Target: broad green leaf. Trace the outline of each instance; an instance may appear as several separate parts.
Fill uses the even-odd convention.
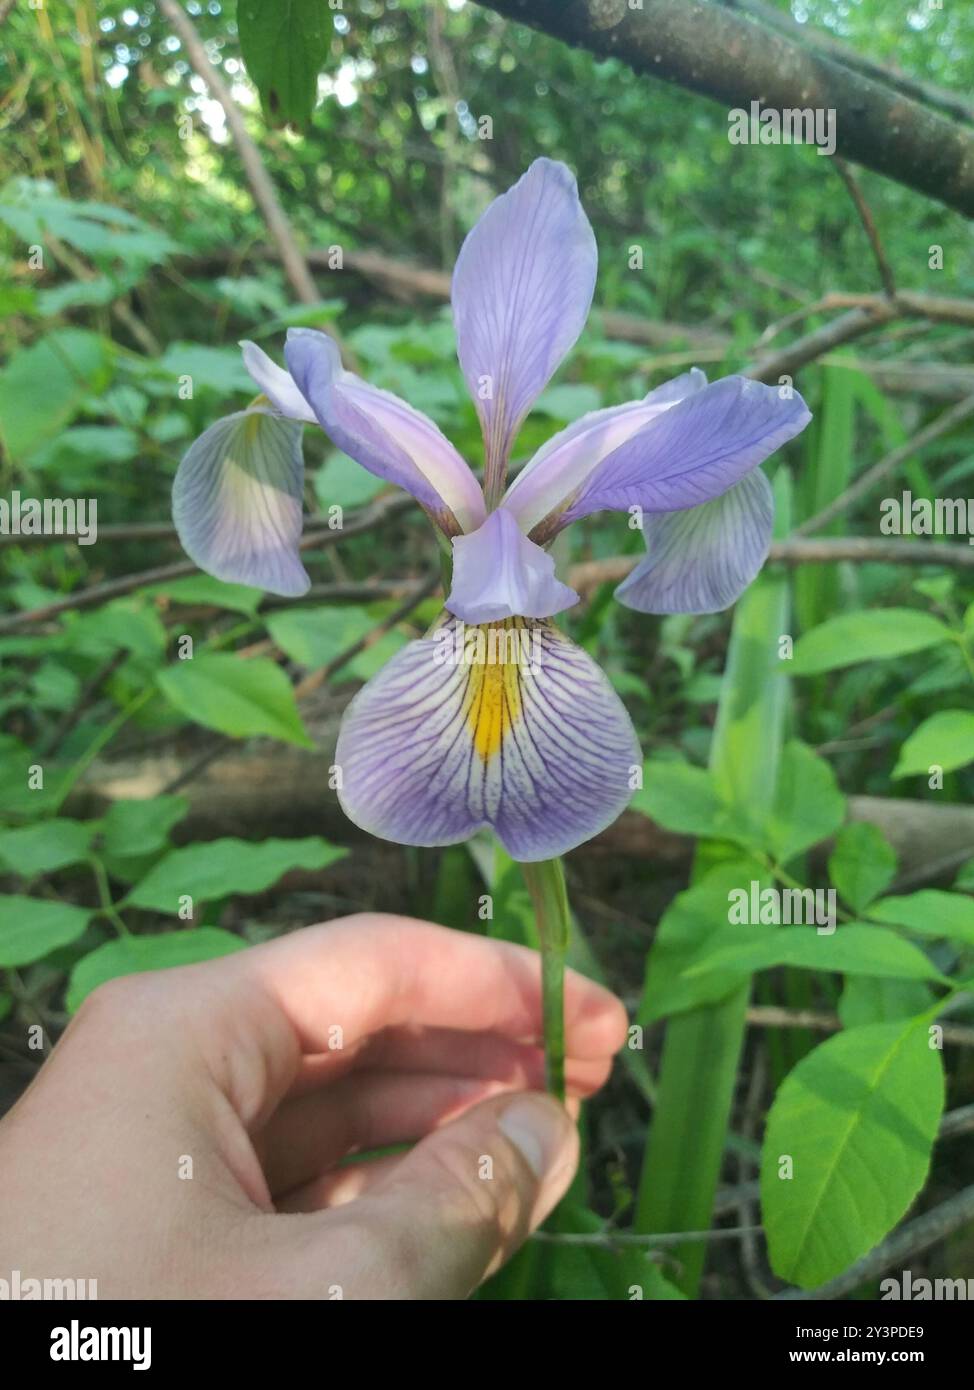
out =
[[[845,801],[829,764],[804,744],[794,740],[786,745],[782,753],[773,809],[767,825],[768,844],[780,864],[785,864],[801,853],[834,834],[842,823],[845,813]]]
[[[928,775],[932,766],[938,766],[946,773],[974,762],[974,712],[953,709],[939,711],[923,721],[905,741],[892,776],[896,779],[915,774]]]
[[[974,891],[974,857],[963,864],[959,871],[955,883],[956,890]]]
[[[729,894],[762,875],[762,867],[753,861],[743,860],[714,867],[689,888],[676,896],[660,920],[648,958],[642,998],[636,1016],[639,1023],[645,1025],[670,1015],[721,999],[746,981],[749,971],[745,966],[690,976],[689,968],[706,954],[712,942],[728,932]],[[754,929],[734,928],[735,934],[743,930],[753,936]]]
[[[290,608],[273,614],[267,621],[268,632],[276,644],[295,662],[310,669],[317,669],[330,663],[356,642],[367,636],[377,625],[377,619],[361,607],[324,606],[317,608]],[[384,634],[339,669],[346,679],[351,676],[369,680],[404,644],[405,638],[397,630]]]
[[[40,960],[56,949],[75,941],[82,936],[92,915],[90,911],[71,904],[16,895],[0,895],[0,967],[15,967]]]
[[[171,665],[158,673],[156,679],[162,691],[175,707],[197,723],[234,737],[266,735],[306,747],[313,746],[300,718],[291,684],[282,670],[271,661],[261,658],[244,660],[232,654],[206,654]]]
[[[159,851],[167,844],[170,829],[187,815],[189,807],[188,797],[175,795],[163,795],[143,800],[122,800],[111,803],[102,823],[103,843],[106,854],[118,857],[150,855]]]
[[[204,574],[198,574],[153,586],[144,592],[152,594],[162,594],[176,603],[194,605],[212,605],[253,617],[265,595],[262,590],[245,585],[225,582]]]
[[[711,773],[681,760],[668,761],[652,759],[644,763],[642,787],[635,793],[630,808],[641,812],[672,832],[710,838],[737,838],[745,828],[719,796]]]
[[[273,839],[257,842],[226,838],[173,850],[155,865],[131,893],[127,901],[132,905],[174,915],[179,912],[181,896],[188,895],[195,904],[239,894],[259,893],[269,887],[290,869],[321,870],[346,856],[347,850],[332,845],[317,836],[296,840]]]
[[[838,1007],[839,1018],[845,1028],[914,1017],[932,1006],[934,999],[929,986],[922,981],[849,975],[845,979]]]
[[[931,1044],[925,1017],[912,1021],[868,1025],[840,1033],[808,1053],[784,1080],[769,1113],[763,1149],[761,1177],[762,1210],[772,1268],[779,1277],[809,1290],[831,1279],[882,1240],[904,1215],[924,1183],[944,1101],[944,1082],[941,1055]]]
[[[877,926],[841,925],[832,933],[821,933],[813,926],[768,926],[761,928],[762,938],[755,941],[753,932],[736,944],[729,938],[743,929],[726,925],[684,973],[690,980],[715,970],[751,972],[786,965],[799,968],[883,977],[943,981],[943,977],[919,949],[893,932]]]
[[[11,457],[16,461],[25,458],[37,447],[57,434],[73,419],[86,397],[103,389],[109,382],[111,345],[97,334],[78,328],[63,328],[50,333],[28,347],[20,347],[0,373],[0,437]]]
[[[793,659],[788,665],[792,675],[809,675],[845,667],[862,661],[892,658],[917,652],[954,639],[950,629],[928,614],[905,608],[859,610],[831,618],[801,637],[795,646]]]
[[[68,819],[56,818],[25,827],[0,831],[0,860],[8,869],[24,879],[30,879],[39,874],[48,873],[83,860],[86,856],[94,833],[94,825]]]
[[[878,827],[868,822],[854,822],[843,826],[839,831],[828,863],[830,878],[840,897],[858,913],[864,911],[868,904],[892,882],[896,872],[897,862],[895,853]]]
[[[330,9],[322,0],[238,0],[237,17],[241,49],[248,73],[261,94],[263,109],[270,124],[276,126],[289,124],[301,129],[307,125],[316,101],[318,74],[325,65],[332,31]]]
[[[69,647],[91,657],[102,659],[117,649],[126,650],[147,661],[158,661],[164,652],[167,640],[165,629],[155,609],[141,598],[131,598],[116,601],[94,612],[78,615],[64,624],[65,639]]]
[[[137,973],[189,964],[226,955],[244,948],[246,943],[233,934],[217,928],[197,928],[149,936],[131,936],[106,943],[81,959],[72,971],[66,996],[67,1008],[72,1012],[76,1011],[85,998],[99,985],[112,979]]]
[[[383,480],[370,473],[344,453],[336,452],[330,455],[324,466],[314,474],[314,488],[316,499],[323,510],[336,505],[348,509],[363,506],[374,498],[384,485]]]
[[[899,926],[924,938],[953,940],[968,946],[974,946],[974,899],[958,893],[927,889],[909,895],[888,897],[873,904],[866,914],[874,920]]]
[[[191,378],[195,394],[206,387],[224,397],[242,391],[252,397],[256,394],[253,380],[246,371],[239,350],[228,347],[212,347],[189,342],[178,341],[170,343],[162,357],[155,364],[157,369],[176,379],[186,376]]]

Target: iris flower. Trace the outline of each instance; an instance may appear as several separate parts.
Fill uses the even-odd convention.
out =
[[[579,599],[557,576],[549,546],[566,525],[597,512],[619,511],[641,520],[648,553],[615,594],[626,607],[649,613],[707,613],[730,606],[763,566],[770,545],[774,502],[760,463],[804,427],[811,416],[800,396],[732,374],[711,384],[695,368],[635,401],[586,414],[549,440],[507,485],[508,465],[519,428],[585,325],[596,281],[597,245],[568,168],[539,158],[513,187],[490,205],[462,244],[451,284],[458,357],[483,429],[483,486],[437,425],[403,400],[343,369],[337,344],[322,332],[296,328],[287,334],[284,371],[253,343],[242,344],[246,367],[262,391],[256,405],[216,423],[187,451],[174,482],[174,517],[185,550],[205,570],[219,578],[297,597],[310,583],[298,557],[303,497],[302,426],[317,423],[335,445],[370,472],[412,494],[452,550],[452,584],[442,616],[426,636],[407,645],[353,698],[343,718],[336,755],[343,809],[354,823],[381,838],[421,846],[449,846],[489,826],[514,859],[528,863],[555,858],[603,830],[625,809],[643,760],[629,714],[600,667],[551,621]]]

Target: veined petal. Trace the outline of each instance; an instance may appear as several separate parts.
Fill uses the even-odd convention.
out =
[[[464,460],[430,419],[390,392],[372,386],[343,368],[337,344],[328,335],[313,330],[293,329],[288,332],[285,355],[294,384],[310,404],[318,421],[334,443],[370,472],[407,490],[437,521],[448,534],[474,529],[484,520],[485,508],[480,486]]]
[[[219,420],[192,444],[179,465],[173,487],[173,519],[183,548],[199,567],[220,580],[246,584],[288,597],[304,594],[311,583],[297,554],[302,527],[303,465],[300,424],[259,409],[249,409]]]
[[[470,629],[447,615],[429,636],[406,646],[354,697],[343,718],[335,759],[342,775],[341,804],[352,822],[382,838],[413,845],[432,846],[462,842],[484,826],[492,828],[513,858],[529,862],[561,855],[603,830],[623,811],[632,794],[633,773],[643,759],[627,712],[604,674],[588,655],[549,623],[517,619]]]
[[[316,423],[315,414],[293,380],[289,372],[280,367],[256,344],[245,339],[240,344],[246,369],[276,410],[284,416],[309,423]]]
[[[527,412],[583,329],[591,305],[597,270],[597,248],[592,230],[579,200],[575,178],[565,165],[545,158],[535,160],[518,182],[490,205],[463,242],[452,277],[452,303],[460,363],[480,417],[486,446],[486,478],[488,490],[501,484],[515,435]]]
[[[644,527],[648,554],[614,594],[621,604],[641,612],[658,614],[719,612],[732,604],[756,576],[767,558],[773,531],[774,503],[772,488],[759,467],[719,497],[696,508],[647,516]]]
[[[605,458],[661,413],[707,385],[706,375],[698,367],[654,389],[644,399],[587,413],[548,440],[514,479],[502,504],[515,515],[526,534],[552,513],[556,513]]]
[[[453,538],[453,583],[446,605],[450,612],[470,624],[480,624],[515,617],[548,618],[578,602],[578,594],[555,578],[554,559],[526,537],[511,514],[501,509],[491,513],[481,527],[472,534]]]

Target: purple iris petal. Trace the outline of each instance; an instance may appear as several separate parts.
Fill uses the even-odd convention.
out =
[[[345,813],[358,826],[382,838],[413,845],[434,846],[462,842],[483,827],[491,827],[514,859],[530,862],[563,854],[604,829],[622,812],[632,795],[633,775],[643,760],[629,717],[603,672],[584,651],[548,623],[521,622],[471,629],[451,618],[429,636],[402,649],[355,697],[344,715],[335,757],[343,779],[339,795]],[[470,634],[519,634],[516,660],[456,661],[456,642],[470,642]]]
[[[715,382],[672,406],[607,456],[589,476],[563,514],[563,524],[600,510],[625,510],[637,505],[650,512],[691,508],[720,495],[806,426],[811,416],[802,398],[795,393],[783,399],[778,389],[737,375]]]
[[[468,623],[479,624],[512,617],[547,618],[575,604],[579,595],[556,579],[554,559],[524,535],[511,514],[501,509],[491,513],[481,527],[471,534],[453,538],[453,583],[446,605],[450,612]]]
[[[597,269],[597,249],[592,229],[581,206],[574,177],[565,165],[544,158],[536,160],[519,181],[491,204],[464,241],[453,273],[452,298],[459,360],[481,421],[486,447],[485,485],[489,496],[499,492],[515,435],[527,412],[581,332],[591,305]]]
[[[287,371],[280,367],[255,343],[244,339],[240,344],[246,369],[276,410],[286,417],[315,424],[315,414]]]
[[[700,369],[694,368],[649,392],[645,399],[587,413],[548,440],[515,478],[504,499],[504,504],[517,518],[522,529],[528,533],[545,518],[559,510],[599,463],[645,425],[684,398],[707,386],[706,376]]]
[[[173,488],[173,518],[183,548],[199,567],[217,578],[257,587],[292,598],[307,592],[310,582],[297,554],[302,528],[303,462],[301,450],[301,425],[263,410],[252,409],[219,420],[192,444],[179,465]]]
[[[731,605],[756,576],[767,558],[773,530],[774,503],[771,485],[758,467],[719,497],[692,509],[647,515],[644,530],[648,554],[617,590],[615,597],[627,607],[646,613],[708,613],[721,611]]]
[[[343,369],[337,344],[325,334],[311,330],[289,330],[285,354],[293,381],[312,407],[316,418],[333,442],[370,472],[405,489],[420,502],[448,534],[476,528],[484,519],[485,509],[479,485],[464,460],[432,421],[391,393],[372,386]]]

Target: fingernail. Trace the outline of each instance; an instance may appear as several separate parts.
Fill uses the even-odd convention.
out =
[[[565,1113],[557,1103],[543,1096],[519,1096],[501,1114],[498,1121],[499,1128],[515,1146],[538,1178],[545,1177],[560,1154],[563,1144],[565,1129]]]

